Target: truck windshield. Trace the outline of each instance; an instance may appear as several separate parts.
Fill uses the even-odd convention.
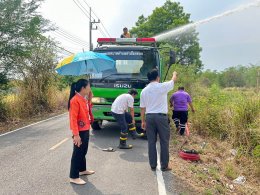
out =
[[[153,50],[134,51],[130,50],[118,51],[114,51],[108,50],[110,51],[96,51],[104,53],[114,59],[116,63],[115,69],[106,70],[101,73],[91,75],[92,80],[93,79],[100,79],[105,78],[110,79],[125,78],[129,79],[134,78],[146,78],[147,76],[148,71],[149,71],[154,68],[158,68],[159,63],[158,60],[159,58],[157,52],[151,51]]]

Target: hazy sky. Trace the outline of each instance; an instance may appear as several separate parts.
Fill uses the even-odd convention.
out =
[[[196,29],[199,32],[200,44],[203,50],[201,54],[201,58],[204,64],[204,69],[221,70],[227,67],[242,64],[247,65],[251,63],[255,64],[260,62],[260,7],[255,7],[239,13],[214,21],[210,23],[202,25]],[[134,25],[140,15],[148,16],[155,8],[164,4],[165,0],[93,0],[85,0],[93,9],[96,14],[101,20],[109,33],[112,37],[119,37],[122,31],[122,28],[126,26],[130,28]],[[88,43],[89,41],[89,19],[81,11],[72,0],[45,0],[41,10],[44,16],[63,29],[71,34],[81,38]],[[185,11],[191,14],[192,21],[197,21],[223,12],[241,5],[256,1],[258,0],[179,0]],[[63,47],[71,51],[76,52],[82,50],[82,46],[66,40],[59,35],[52,33],[61,43]],[[97,37],[103,37],[99,31],[93,31],[93,43],[95,47]],[[78,0],[87,9],[88,9],[83,0]],[[85,47],[86,51],[89,48]]]

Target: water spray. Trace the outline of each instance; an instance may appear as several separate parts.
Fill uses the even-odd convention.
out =
[[[191,23],[175,29],[173,29],[167,32],[165,32],[155,36],[156,41],[161,41],[170,38],[174,37],[185,32],[202,24],[203,24],[216,20],[220,18],[234,14],[248,9],[254,7],[259,7],[260,5],[260,0],[257,0],[253,2],[248,4],[242,5],[238,7],[233,9],[211,17]]]

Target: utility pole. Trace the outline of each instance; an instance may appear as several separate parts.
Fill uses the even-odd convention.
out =
[[[89,20],[90,18],[89,25],[89,50],[92,51],[93,50],[92,39],[92,30],[97,30],[98,29],[97,25],[96,28],[93,28],[93,24],[100,23],[100,22],[99,18],[98,21],[93,20],[92,22],[91,13],[92,11],[90,6],[90,15]]]

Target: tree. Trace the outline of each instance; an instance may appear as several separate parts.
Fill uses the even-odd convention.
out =
[[[52,109],[49,105],[49,98],[52,94],[49,93],[56,93],[55,78],[56,74],[55,71],[55,67],[57,64],[57,54],[55,44],[51,38],[42,37],[31,41],[34,45],[34,50],[30,53],[30,58],[26,58],[22,57],[20,58],[16,58],[16,60],[13,64],[13,70],[18,77],[23,81],[19,83],[20,94],[20,98],[23,100],[22,103],[25,108],[27,108],[26,114],[29,116],[36,114],[42,111],[47,111]]]
[[[216,70],[212,71],[208,69],[206,71],[202,72],[201,72],[199,80],[200,80],[200,84],[203,86],[208,87],[212,87],[210,86],[215,85],[219,86],[219,74]]]
[[[57,75],[56,73],[56,82],[59,90],[61,90],[71,86],[71,84],[75,82],[80,79],[86,79],[86,76],[85,75],[81,76],[77,76],[61,75]]]
[[[7,89],[8,79],[5,72],[0,72],[0,92],[2,90],[6,90]]]
[[[259,87],[260,77],[260,66],[258,65],[251,64],[247,69],[247,71],[245,75],[246,79],[246,85],[252,87]]]
[[[153,37],[161,33],[184,25],[190,23],[190,14],[184,13],[183,7],[178,3],[167,0],[163,6],[155,9],[151,15],[146,18],[142,15],[137,19],[136,26],[131,29],[131,33],[136,36],[141,37]],[[187,66],[192,65],[196,65],[196,71],[201,70],[203,66],[200,57],[201,48],[199,44],[198,35],[194,29],[191,29],[190,31],[171,38],[167,40],[160,44],[160,46],[164,46],[166,42],[173,48],[176,53],[177,63]]]
[[[244,87],[246,85],[246,81],[245,74],[247,68],[243,66],[239,66],[235,67],[231,67],[224,70],[220,76],[220,85],[223,87]]]
[[[12,68],[12,64],[16,58],[29,57],[31,53],[34,49],[33,40],[43,36],[41,34],[51,29],[51,26],[48,20],[44,19],[37,11],[40,5],[43,0],[27,0],[29,1],[21,0],[0,0],[0,38],[0,71],[4,69],[7,74]]]

